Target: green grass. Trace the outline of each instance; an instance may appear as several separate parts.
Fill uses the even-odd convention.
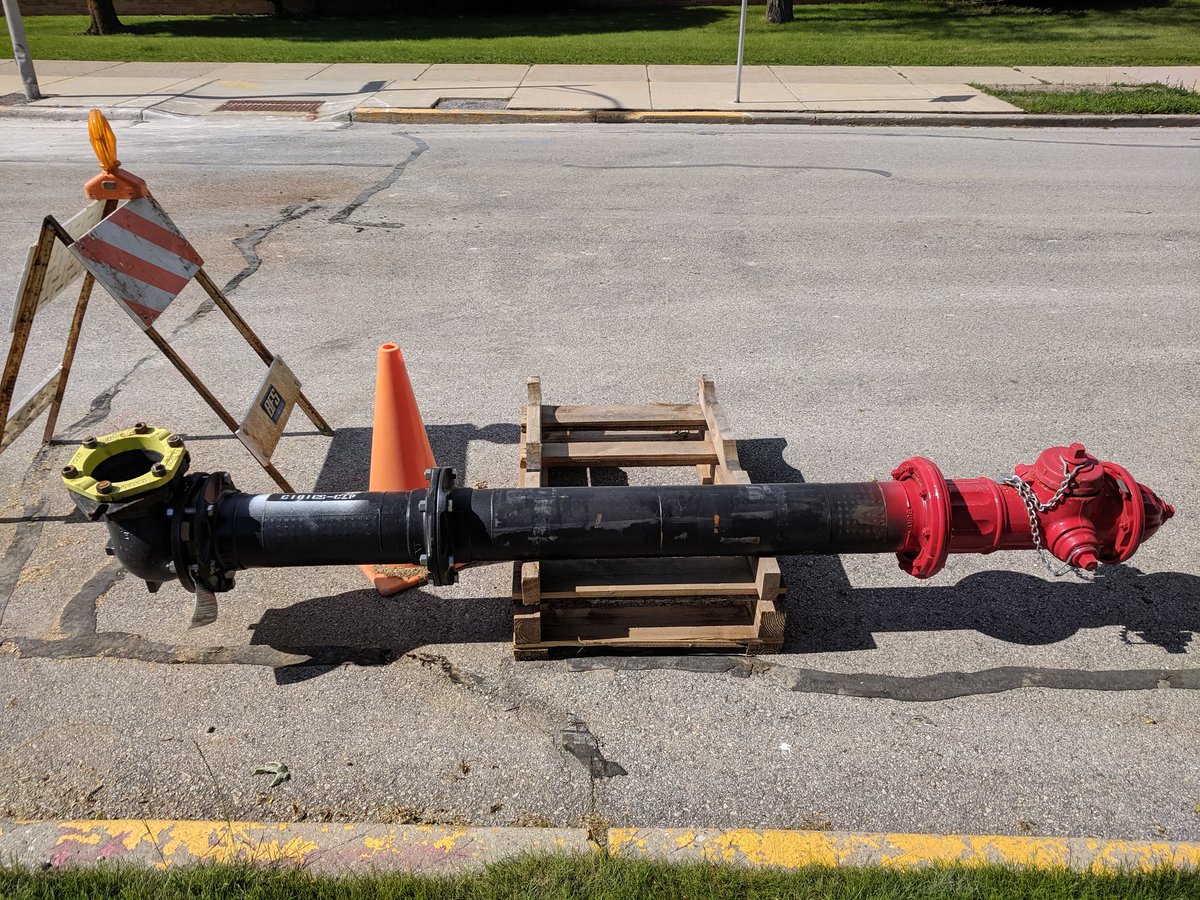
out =
[[[590,10],[460,17],[291,20],[268,17],[124,17],[133,33],[104,37],[82,36],[87,20],[80,16],[25,18],[34,58],[142,61],[394,62],[730,64],[735,56],[738,7],[700,7]],[[1200,0],[1110,0],[1111,6],[1085,11],[1042,11],[953,0],[894,0],[879,2],[796,6],[796,22],[780,26],[765,25],[761,7],[751,13],[747,42],[748,64],[944,65],[1164,65],[1200,63]]]
[[[536,900],[583,900],[587,898],[694,898],[698,900],[753,900],[771,898],[815,900],[1033,900],[1146,900],[1194,898],[1200,894],[1200,873],[1165,868],[1143,873],[1101,874],[999,867],[942,867],[907,871],[877,868],[809,868],[790,871],[755,869],[709,864],[675,865],[633,860],[611,859],[598,856],[526,857],[492,866],[481,874],[438,880],[398,874],[320,876],[298,869],[258,869],[241,866],[204,866],[164,872],[112,867],[30,872],[0,869],[0,896],[20,900],[120,897],[126,900],[223,900],[234,897],[274,900],[309,898],[481,898],[503,897]]]
[[[1013,89],[979,86],[982,90],[1032,113],[1079,114],[1200,114],[1200,93],[1180,87],[1157,83],[1138,85],[1113,85],[1106,87],[1063,91],[1059,90]]]

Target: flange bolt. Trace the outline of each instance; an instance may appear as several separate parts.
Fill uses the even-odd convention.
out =
[[[98,493],[105,494],[112,492],[113,488],[113,484],[107,480],[102,480],[96,484],[95,488]]]
[[[135,424],[133,431],[137,434],[146,434],[153,430],[144,422],[139,422]]]
[[[166,440],[169,447],[176,448],[182,446],[182,439],[176,434],[170,434]]]
[[[62,468],[62,476],[67,479],[76,479],[79,475],[78,469],[72,465],[68,465]]]
[[[86,436],[82,442],[82,446],[87,449],[95,449],[98,445],[97,439],[93,436]]]
[[[150,473],[155,477],[164,477],[167,473],[167,467],[161,463],[156,463],[150,468]]]

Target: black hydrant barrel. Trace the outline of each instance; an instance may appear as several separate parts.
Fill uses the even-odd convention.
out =
[[[455,563],[495,561],[674,556],[770,555],[889,552],[898,550],[905,541],[903,522],[888,514],[881,484],[869,483],[484,489],[459,488],[449,491],[450,511],[445,514],[443,540],[449,539]],[[226,569],[351,564],[420,564],[426,541],[421,504],[427,500],[426,491],[272,495],[231,494],[220,504],[215,525],[217,555]]]

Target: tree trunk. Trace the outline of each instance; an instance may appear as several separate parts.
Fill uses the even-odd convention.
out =
[[[766,21],[771,24],[780,24],[790,22],[794,20],[793,7],[793,0],[767,0],[766,15]]]
[[[114,0],[86,0],[91,22],[85,34],[92,35],[109,35],[126,31],[128,29],[120,22],[114,7]]]

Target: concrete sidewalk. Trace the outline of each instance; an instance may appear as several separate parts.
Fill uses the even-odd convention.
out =
[[[1020,113],[1016,108],[969,85],[1007,85],[1142,83],[1160,81],[1195,88],[1200,79],[1200,67],[1106,67],[748,66],[743,70],[742,101],[734,103],[734,66],[369,64],[223,63],[144,63],[45,61],[35,63],[45,99],[25,105],[14,61],[0,61],[0,107],[16,113],[33,109],[84,110],[91,108],[184,116],[266,114],[340,118],[362,111],[462,108],[509,110],[604,110],[881,113]]]

